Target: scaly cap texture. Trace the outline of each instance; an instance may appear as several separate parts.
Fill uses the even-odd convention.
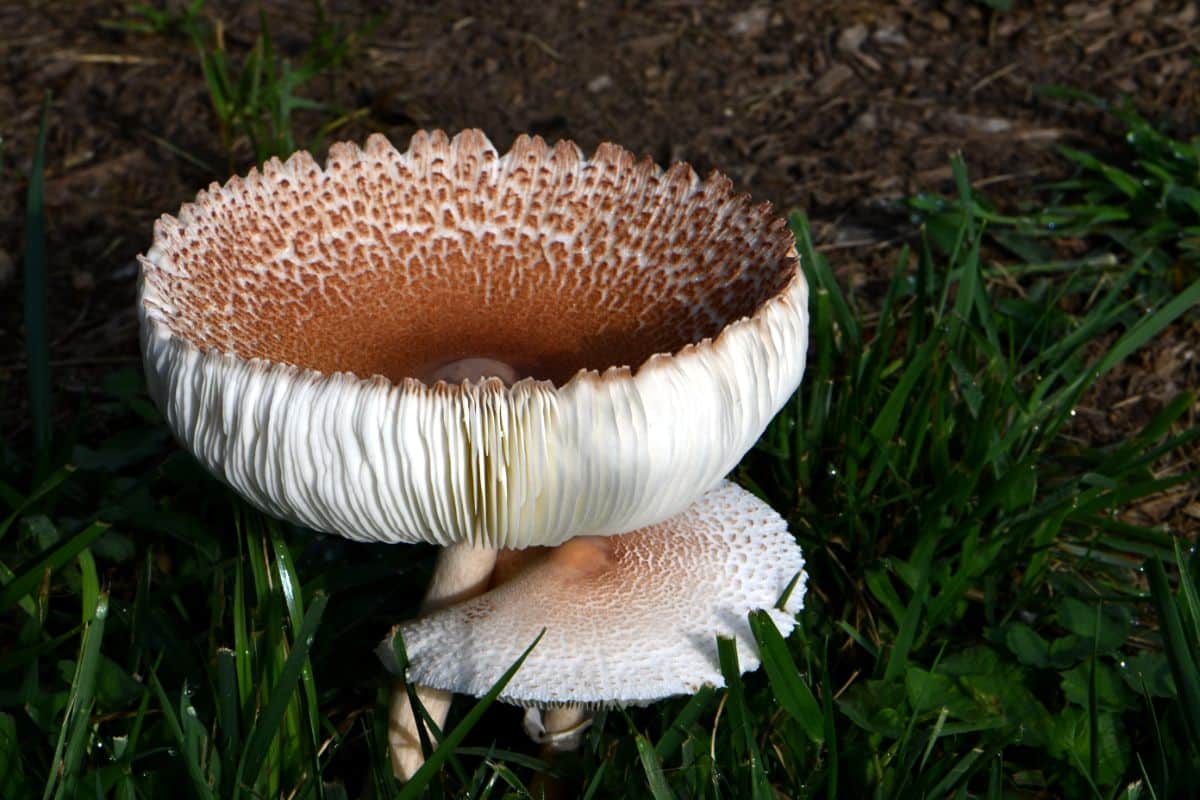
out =
[[[742,670],[756,670],[760,659],[748,622],[749,611],[766,608],[784,637],[791,632],[805,592],[802,554],[784,520],[767,505],[736,485],[725,482],[684,512],[658,524],[634,532],[602,539],[574,540],[546,553],[534,553],[492,591],[399,626],[409,661],[407,678],[416,684],[478,696],[485,694],[545,627],[544,636],[503,691],[501,700],[530,707],[575,704],[595,706],[646,704],[671,695],[695,693],[702,685],[723,686],[715,640],[718,634],[735,638]],[[390,636],[378,652],[393,671],[396,667]],[[799,573],[783,611],[773,607]]]
[[[718,174],[702,181],[684,164],[664,170],[613,145],[603,145],[587,160],[573,144],[521,137],[503,157],[478,130],[449,138],[440,132],[418,134],[404,153],[376,134],[365,145],[335,144],[323,169],[305,152],[203,191],[175,217],[161,217],[142,265],[139,305],[142,347],[150,391],[179,439],[203,464],[257,507],[291,521],[361,540],[463,542],[511,548],[556,543],[579,533],[612,534],[635,529],[682,510],[734,466],[801,380],[807,343],[807,290],[788,227],[764,205],[753,205]],[[453,385],[430,380],[441,364],[474,357],[502,360],[527,377],[508,387],[496,378]]]

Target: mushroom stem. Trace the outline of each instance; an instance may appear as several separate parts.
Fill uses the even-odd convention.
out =
[[[513,366],[505,362],[485,357],[468,357],[445,363],[433,370],[430,376],[431,382],[441,380],[451,384],[458,384],[464,381],[477,381],[492,377],[498,378],[509,387],[518,380],[519,374]]]
[[[393,683],[391,693],[388,726],[388,739],[393,774],[400,781],[409,781],[426,760],[420,740],[415,711],[410,702],[404,681],[397,678]],[[453,693],[420,685],[414,685],[415,694],[428,715],[441,727],[447,717]]]
[[[525,732],[535,741],[541,744],[541,758],[552,765],[559,753],[577,750],[582,742],[583,733],[592,725],[594,714],[580,705],[566,705],[540,711],[536,708],[527,708],[524,719]],[[551,771],[547,773],[538,773],[531,788],[532,794],[545,800],[558,800],[575,794],[568,791],[567,785]]]
[[[445,546],[439,554],[421,609],[423,615],[457,603],[480,594],[487,589],[496,561],[498,551],[494,548],[463,543]]]
[[[548,708],[544,713],[534,708],[527,709],[524,719],[524,727],[528,735],[535,741],[544,745],[544,750],[548,752],[567,752],[575,750],[580,746],[583,733],[592,725],[593,713],[579,704]]]
[[[427,614],[475,596],[486,590],[496,562],[497,549],[463,543],[444,547],[437,560],[431,581],[422,604],[422,614]],[[402,678],[393,682],[390,704],[388,738],[394,776],[402,781],[408,781],[424,762],[416,716]],[[439,728],[443,726],[449,710],[452,693],[415,684],[414,689],[419,701]]]

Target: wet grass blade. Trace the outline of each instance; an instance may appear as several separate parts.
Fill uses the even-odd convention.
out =
[[[861,346],[861,333],[856,315],[851,311],[825,259],[816,252],[811,237],[807,216],[798,212],[788,218],[797,243],[798,251],[809,282],[812,286],[828,289],[833,309],[833,316],[842,334],[847,338],[851,348],[857,351]]]
[[[47,123],[50,98],[48,94],[43,101],[39,128],[28,185],[25,214],[24,301],[24,317],[26,341],[27,374],[33,434],[33,483],[38,484],[46,477],[51,462],[52,410],[47,312],[47,270],[43,192]]]
[[[634,729],[631,723],[631,731],[634,735],[639,758],[643,769],[646,775],[648,785],[654,800],[676,800],[676,796],[671,790],[667,782],[662,769],[662,765],[654,748],[646,737]]]
[[[779,703],[801,726],[812,741],[818,743],[824,740],[823,720],[820,708],[810,689],[803,681],[789,651],[785,641],[767,612],[759,610],[750,613],[750,625],[760,650],[760,656],[771,687]]]
[[[79,769],[84,760],[84,752],[91,726],[91,718],[101,646],[108,609],[108,596],[102,593],[91,610],[90,621],[85,626],[79,655],[70,689],[65,716],[61,726],[53,760],[53,767],[43,794],[43,800],[77,796],[75,789]]]
[[[1179,573],[1180,595],[1182,599],[1182,607],[1187,613],[1189,625],[1184,625],[1184,635],[1192,652],[1200,658],[1200,596],[1188,565],[1183,553],[1180,538],[1174,538],[1173,543],[1174,557]]]
[[[610,762],[601,762],[599,766],[588,785],[587,789],[582,795],[581,800],[593,800],[596,796],[601,786],[607,767]]]
[[[888,660],[884,674],[884,680],[894,679],[904,674],[908,666],[908,660],[918,629],[928,591],[928,584],[922,581],[920,588],[914,595],[902,619],[900,628]]]
[[[967,752],[948,772],[938,784],[924,796],[932,798],[941,797],[948,797],[956,784],[965,776],[969,774],[975,764],[983,754],[982,750],[975,749]],[[953,796],[960,797],[966,797],[965,792]]]
[[[79,555],[81,551],[91,545],[109,526],[102,522],[94,522],[86,528],[39,558],[32,564],[22,569],[12,580],[0,590],[0,612],[4,611],[35,590],[47,571],[54,572]]]
[[[48,477],[16,506],[11,514],[0,523],[0,539],[2,539],[15,521],[38,502],[42,498],[51,492],[64,482],[74,472],[74,467],[68,465],[57,470]]]
[[[85,547],[78,554],[76,559],[80,570],[80,594],[82,599],[81,610],[82,615],[81,624],[87,624],[94,615],[100,595],[99,577],[94,559],[89,549]]]
[[[1099,773],[1100,749],[1099,714],[1097,695],[1097,662],[1099,655],[1099,639],[1102,623],[1102,610],[1099,602],[1096,606],[1092,652],[1088,670],[1087,706],[1089,729],[1089,774],[1091,781],[1094,785],[1100,785],[1101,781]]]
[[[194,750],[187,746],[187,739],[179,717],[158,678],[156,669],[152,668],[150,672],[151,687],[158,699],[160,708],[170,733],[180,750],[195,794],[203,800],[214,800],[215,796],[195,755]]]
[[[398,796],[398,800],[415,800],[420,797],[446,760],[455,750],[461,742],[482,717],[484,713],[496,700],[544,635],[544,629],[484,696],[480,698],[459,724],[443,738],[438,747],[404,787]]]
[[[431,737],[439,744],[445,736],[439,725],[428,712],[420,698],[415,685],[406,679],[402,684],[416,723],[418,740],[423,756],[427,759],[436,747]],[[395,660],[395,675],[405,676],[409,662],[403,637],[398,626],[391,633],[391,645]]]
[[[280,725],[300,678],[328,599],[326,595],[318,594],[314,599],[297,632],[291,649],[263,710],[247,740],[246,748],[237,769],[237,785],[254,785],[272,743],[279,732]]]
[[[1196,655],[1189,647],[1177,599],[1171,594],[1166,572],[1160,560],[1153,558],[1147,560],[1144,565],[1151,592],[1152,599],[1157,610],[1166,652],[1182,705],[1182,714],[1190,746],[1195,754],[1200,756],[1200,671],[1195,659]]]
[[[703,686],[696,694],[691,697],[669,727],[662,735],[655,747],[656,754],[659,760],[665,762],[674,757],[683,743],[689,736],[688,728],[698,720],[700,716],[710,704],[715,694],[715,690],[709,686]]]
[[[751,795],[757,800],[767,800],[774,797],[757,744],[746,699],[735,640],[725,637],[717,637],[720,668],[727,685],[728,699],[727,707],[734,730],[735,753],[745,756],[749,760]]]
[[[244,559],[238,557],[234,563],[233,621],[235,668],[239,707],[244,719],[250,718],[255,683],[253,677],[254,668],[253,643],[250,634],[251,625],[246,601],[245,572],[243,565]],[[239,554],[244,550],[244,532],[239,524],[237,530]]]
[[[304,617],[303,595],[300,580],[289,549],[277,522],[269,519],[267,526],[274,558],[274,563],[284,598],[292,631],[296,630]],[[307,735],[302,736],[313,776],[320,776],[319,743],[320,732],[319,709],[315,682],[310,661],[305,660],[301,674],[301,686],[303,691],[298,712],[307,719]],[[322,781],[316,780],[317,796],[324,797]]]
[[[216,653],[218,716],[223,748],[227,763],[231,763],[241,747],[241,726],[237,680],[236,654],[227,648],[220,648]]]
[[[833,708],[833,700],[834,688],[828,666],[828,641],[826,641],[820,662],[821,669],[822,712],[824,723],[824,737],[828,755],[828,765],[826,769],[826,796],[832,800],[838,797],[840,763],[836,723]]]
[[[1094,378],[1103,375],[1143,346],[1181,315],[1200,304],[1200,281],[1196,281],[1152,313],[1143,317],[1121,336],[1112,347],[1097,363],[1087,377]]]

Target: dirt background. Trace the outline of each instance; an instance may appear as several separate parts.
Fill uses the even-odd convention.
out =
[[[1039,84],[1063,84],[1113,99],[1128,97],[1147,115],[1195,131],[1200,97],[1200,13],[1195,2],[1018,2],[1004,13],[975,2],[712,2],[439,3],[327,2],[324,11],[344,30],[360,30],[345,66],[308,84],[303,92],[347,115],[331,139],[361,139],[380,130],[402,147],[416,129],[481,127],[502,150],[522,131],[575,140],[586,152],[608,139],[663,163],[686,159],[702,173],[718,168],[757,198],[808,211],[819,242],[848,287],[861,287],[915,230],[895,201],[917,191],[949,191],[949,156],[961,150],[976,183],[1002,202],[1017,203],[1065,169],[1055,145],[1104,148],[1106,119],[1080,105],[1038,96]],[[232,160],[223,152],[196,51],[184,36],[132,31],[133,3],[67,1],[0,4],[0,428],[6,437],[27,437],[20,274],[24,198],[42,98],[51,92],[46,177],[52,367],[64,416],[106,370],[138,362],[134,303],[138,254],[148,246],[155,217],[173,212],[199,188],[254,163],[248,142],[237,143]],[[1144,354],[1083,411],[1079,434],[1095,443],[1143,418],[1164,399],[1198,381],[1195,353],[1198,330],[1177,325],[1169,341]],[[319,27],[312,3],[265,0],[260,3],[210,2],[204,13],[221,24],[227,49],[236,60],[252,46],[263,14],[280,52],[298,57]],[[300,114],[297,141],[309,141],[323,117]],[[1168,512],[1195,504],[1188,495],[1172,499]]]

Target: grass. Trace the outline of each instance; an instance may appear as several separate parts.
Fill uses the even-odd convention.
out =
[[[744,465],[742,477],[778,506],[793,509],[792,523],[810,558],[814,591],[805,658],[832,672],[837,711],[855,724],[839,734],[841,789],[890,796],[943,796],[959,791],[981,791],[997,758],[1002,777],[1017,780],[1005,751],[1038,750],[1037,774],[1023,777],[1026,787],[1076,795],[1112,789],[1126,776],[1138,743],[1132,719],[1145,711],[1137,671],[1123,671],[1132,632],[1130,620],[1144,595],[1135,572],[1145,557],[1172,558],[1172,536],[1116,521],[1122,507],[1196,475],[1156,476],[1152,466],[1164,453],[1196,440],[1197,430],[1169,433],[1195,402],[1189,394],[1175,399],[1142,431],[1109,450],[1081,450],[1061,434],[1089,386],[1200,300],[1200,283],[1144,312],[1148,297],[1126,297],[1139,266],[1133,263],[1099,292],[1090,277],[1064,277],[1043,293],[1008,298],[988,289],[979,255],[978,217],[965,202],[946,269],[935,266],[932,246],[923,245],[911,272],[904,253],[868,334],[862,329],[866,315],[845,298],[811,246],[801,219],[796,230],[815,290],[813,329],[833,332],[819,341],[805,386]],[[1136,669],[1161,675],[1165,661],[1154,649],[1141,649]],[[1109,691],[1096,703],[1081,689],[1096,674]],[[807,754],[817,765],[805,778],[810,784],[822,780],[822,748],[812,746]],[[1094,345],[1112,331],[1121,331],[1106,351]],[[964,199],[970,197],[961,163],[955,164]]]
[[[32,169],[33,179],[28,182],[25,221],[25,249],[23,283],[24,317],[26,325],[26,361],[29,375],[28,382],[33,434],[34,476],[38,481],[46,475],[51,456],[51,386],[49,361],[46,296],[47,275],[42,173],[44,169],[48,111],[50,100],[48,95],[43,103]]]
[[[847,295],[812,246],[803,216],[791,219],[813,294],[813,350],[805,383],[734,475],[787,516],[809,559],[809,595],[796,633],[785,641],[764,613],[751,616],[764,669],[740,677],[734,647],[718,643],[728,688],[598,717],[579,752],[547,762],[520,733],[519,711],[484,700],[457,705],[434,759],[407,788],[392,780],[386,759],[387,678],[372,651],[385,630],[415,609],[430,562],[429,549],[364,545],[281,525],[240,504],[174,446],[134,370],[110,373],[72,423],[52,431],[45,349],[45,249],[39,249],[41,160],[35,158],[29,184],[26,296],[33,440],[0,442],[0,796],[7,798],[279,797],[284,798],[527,797],[554,780],[583,797],[1042,797],[1159,798],[1186,796],[1200,783],[1200,565],[1188,539],[1130,522],[1124,512],[1147,497],[1198,477],[1194,466],[1163,472],[1197,444],[1193,394],[1169,398],[1143,427],[1102,448],[1081,444],[1072,432],[1074,413],[1091,388],[1198,304],[1190,198],[1200,178],[1175,159],[1197,151],[1154,127],[1137,128],[1153,146],[1104,158],[1067,153],[1080,172],[1027,214],[999,215],[955,161],[956,196],[914,198],[922,234],[912,248],[896,250],[894,274],[880,298]],[[290,117],[230,112],[224,139],[254,141],[254,159],[289,143]],[[261,98],[280,98],[283,78],[264,29],[250,80]],[[1148,217],[1122,175],[1157,176],[1169,202]],[[220,60],[214,40],[200,40],[206,76]]]
[[[1075,101],[1102,112],[1123,129],[1123,140],[1114,152],[1098,155],[1063,146],[1058,151],[1077,171],[1072,177],[1047,187],[1018,214],[1001,214],[979,193],[970,196],[974,216],[989,224],[988,239],[1020,262],[1016,269],[1022,273],[1069,270],[1103,270],[1117,263],[1108,257],[1118,252],[1123,259],[1137,259],[1142,266],[1139,280],[1156,282],[1148,291],[1176,290],[1200,276],[1200,134],[1178,139],[1148,121],[1128,103],[1113,104],[1095,96],[1059,86],[1043,86],[1037,92],[1043,97]],[[943,244],[954,235],[958,199],[922,194],[909,200],[909,206],[926,220]],[[1055,247],[1077,238],[1105,244],[1103,248],[1081,259],[1055,261]]]
[[[327,12],[322,0],[313,0],[314,29],[310,44],[294,59],[279,56],[264,14],[260,13],[260,30],[249,52],[237,62],[227,50],[221,19],[207,16],[204,0],[191,0],[187,4],[163,10],[149,4],[134,5],[131,18],[117,24],[118,28],[148,34],[175,35],[189,40],[196,51],[218,129],[217,134],[232,173],[243,145],[248,145],[256,164],[275,156],[285,157],[299,148],[293,132],[296,113],[308,112],[324,119],[315,139],[305,145],[317,148],[325,137],[359,114],[344,112],[313,100],[303,94],[304,87],[320,75],[332,73],[344,63],[360,39],[369,32],[374,23],[352,31],[343,29]]]

